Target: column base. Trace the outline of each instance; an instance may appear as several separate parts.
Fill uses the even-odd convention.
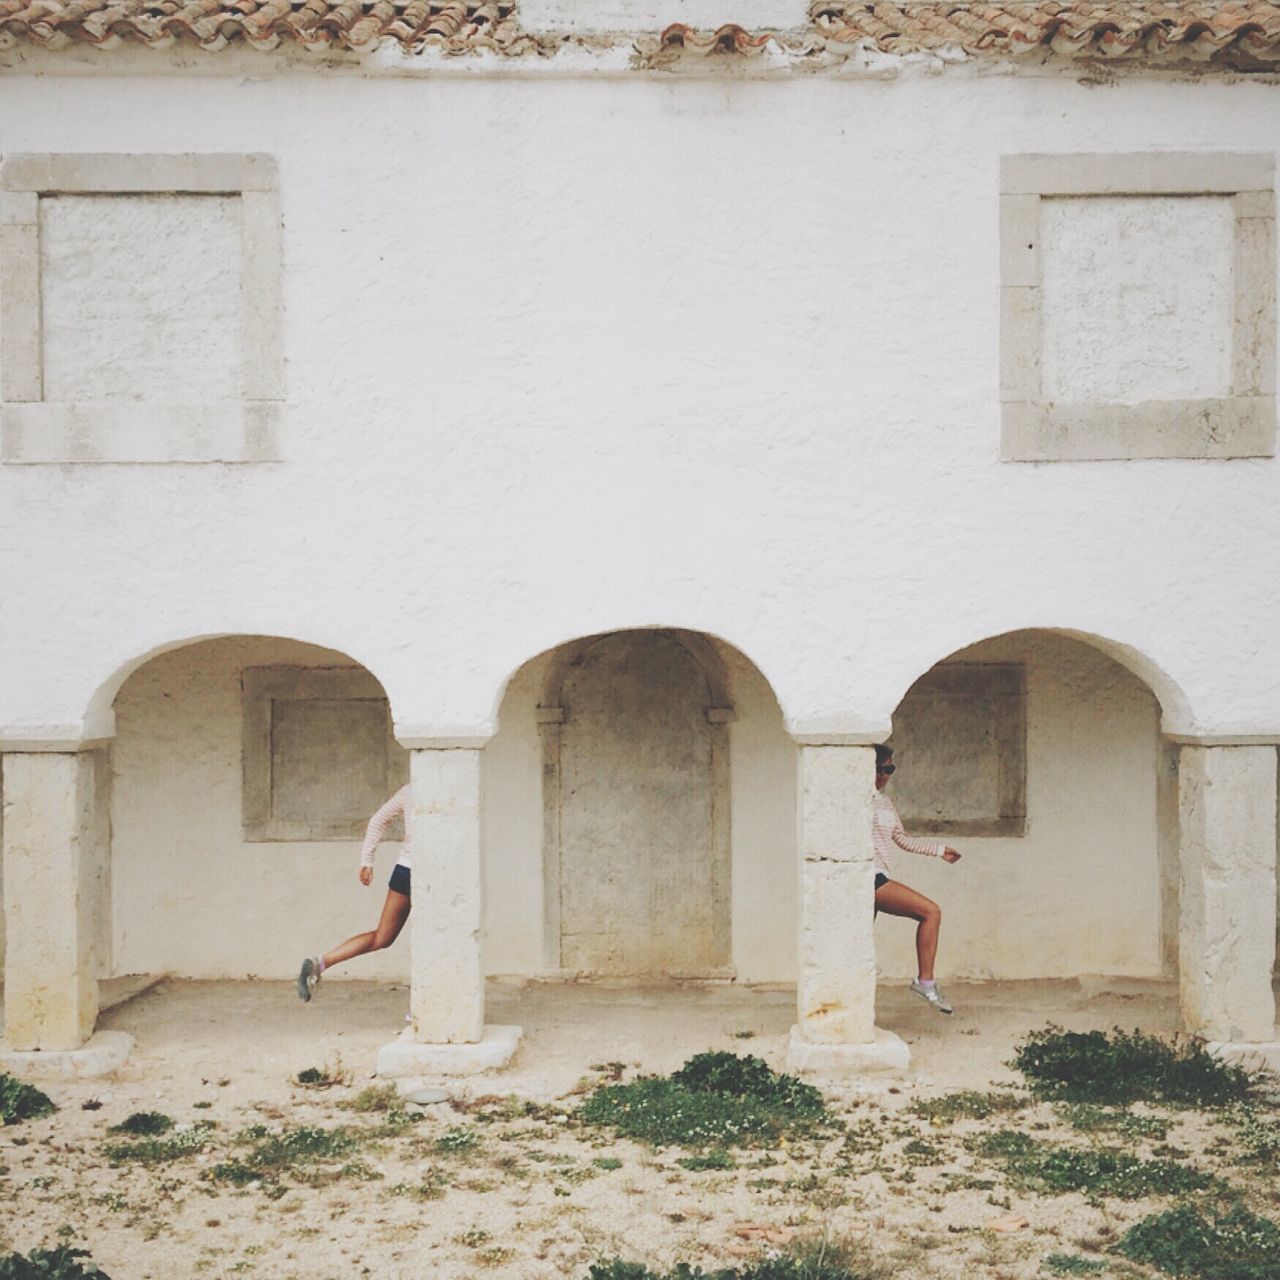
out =
[[[1280,1076],[1280,1039],[1266,1042],[1208,1042],[1205,1047],[1210,1054],[1250,1070],[1265,1070]]]
[[[799,1026],[792,1026],[786,1060],[787,1070],[794,1073],[838,1077],[888,1072],[901,1073],[908,1071],[911,1055],[907,1045],[897,1034],[877,1027],[874,1040],[866,1043],[823,1043],[806,1040]]]
[[[26,1051],[10,1050],[0,1041],[0,1070],[25,1081],[84,1079],[110,1075],[123,1065],[134,1044],[133,1037],[121,1031],[97,1031],[80,1048],[69,1050],[42,1050]]]
[[[507,1025],[485,1025],[480,1041],[469,1043],[427,1043],[414,1040],[408,1027],[397,1039],[381,1047],[376,1057],[376,1074],[381,1077],[430,1077],[444,1075],[465,1075],[504,1068],[508,1065],[517,1049],[522,1033],[522,1027]]]

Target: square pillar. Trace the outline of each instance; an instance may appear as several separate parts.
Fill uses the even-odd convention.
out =
[[[6,933],[4,1046],[13,1052],[79,1050],[92,1035],[98,1010],[97,964],[94,953],[95,925],[101,898],[101,831],[96,752],[7,753],[2,756],[4,895]]]
[[[481,951],[482,907],[482,766],[479,746],[411,747],[412,804],[407,813],[408,836],[412,848],[411,981],[411,1024],[398,1039],[378,1050],[377,1073],[381,1076],[424,1079],[504,1068],[517,1050],[522,1030],[517,1026],[485,1025],[484,974]]]
[[[798,1021],[791,1034],[788,1062],[792,1069],[831,1072],[906,1067],[910,1056],[899,1038],[875,1028],[876,963],[873,933],[874,881],[872,828],[875,758],[871,745],[806,745],[799,748],[798,818],[801,884],[799,934]]]
[[[1187,1031],[1214,1042],[1275,1042],[1276,1012],[1271,982],[1276,952],[1276,804],[1277,758],[1274,746],[1182,746],[1180,764],[1179,803],[1181,829],[1181,912],[1179,949],[1182,1023]]]
[[[413,851],[413,912],[411,916],[411,1009],[413,1038],[420,1042],[446,1044],[479,1042],[484,1029],[484,981],[481,956],[481,752],[475,748],[412,750],[411,756],[412,807],[408,815],[409,838]]]

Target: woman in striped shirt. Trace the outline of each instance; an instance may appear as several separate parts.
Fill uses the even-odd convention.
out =
[[[948,863],[956,863],[962,855],[956,850],[939,842],[918,839],[907,834],[895,807],[883,791],[895,769],[892,750],[884,744],[876,744],[875,794],[873,798],[873,842],[875,874],[875,911],[917,920],[916,946],[918,961],[918,977],[911,985],[911,990],[940,1012],[950,1014],[953,1008],[944,998],[934,979],[934,969],[942,910],[931,899],[890,878],[889,852],[893,845],[912,853],[940,857]]]

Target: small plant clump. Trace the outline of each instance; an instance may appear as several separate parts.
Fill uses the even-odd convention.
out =
[[[108,1132],[137,1136],[158,1136],[173,1128],[175,1122],[166,1114],[154,1111],[134,1112],[123,1121],[108,1128]]]
[[[590,1267],[585,1280],[872,1280],[874,1272],[852,1269],[845,1259],[847,1251],[842,1249],[828,1250],[821,1246],[811,1246],[790,1254],[766,1257],[742,1267],[707,1271],[687,1263],[680,1263],[668,1272],[656,1272],[640,1263],[616,1259],[597,1262]]]
[[[57,1109],[51,1099],[40,1090],[5,1073],[0,1072],[0,1125],[6,1126],[41,1117],[51,1113]]]
[[[1090,1103],[1064,1103],[1058,1111],[1064,1121],[1072,1127],[1083,1132],[1111,1131],[1135,1139],[1151,1139],[1160,1143],[1167,1137],[1171,1124],[1170,1120],[1157,1116],[1139,1115],[1127,1110],[1106,1108]]]
[[[130,1161],[146,1165],[166,1163],[203,1152],[208,1142],[215,1123],[206,1120],[168,1132],[172,1124],[151,1131],[151,1136],[143,1136],[131,1141],[108,1143],[104,1148],[104,1153],[113,1164]],[[111,1131],[140,1132],[136,1130],[122,1130],[117,1126]],[[138,1113],[143,1115],[156,1113]]]
[[[1047,1256],[1043,1261],[1044,1269],[1055,1275],[1092,1275],[1107,1271],[1109,1266],[1105,1261],[1085,1258],[1084,1256],[1054,1253]]]
[[[1029,1105],[1029,1099],[1018,1094],[1006,1092],[986,1092],[966,1090],[952,1093],[933,1099],[923,1099],[913,1102],[907,1109],[918,1116],[937,1123],[950,1123],[962,1119],[988,1119],[992,1114],[1018,1111]]]
[[[1246,1100],[1257,1082],[1257,1076],[1211,1055],[1195,1042],[1172,1043],[1137,1032],[1067,1032],[1051,1027],[1032,1033],[1017,1047],[1012,1065],[1026,1076],[1035,1094],[1060,1101],[1090,1103],[1115,1107],[1139,1100],[1186,1106],[1216,1107]]]
[[[341,1128],[329,1130],[307,1126],[272,1132],[258,1124],[242,1132],[236,1141],[251,1148],[244,1156],[215,1164],[208,1175],[214,1180],[241,1186],[261,1184],[275,1193],[283,1194],[279,1179],[286,1173],[305,1185],[315,1185],[345,1177],[369,1180],[382,1176],[363,1161],[352,1157],[359,1143],[356,1136]],[[333,1168],[336,1161],[345,1161],[340,1167]]]
[[[109,1276],[90,1262],[80,1262],[90,1256],[86,1250],[61,1245],[51,1250],[36,1248],[26,1255],[11,1253],[0,1258],[0,1280],[110,1280]]]
[[[681,1158],[676,1162],[684,1169],[695,1172],[718,1170],[730,1170],[737,1167],[736,1162],[731,1154],[723,1149],[711,1151],[705,1154]]]
[[[785,1134],[810,1132],[826,1121],[826,1107],[818,1090],[791,1076],[773,1072],[761,1059],[720,1052],[697,1055],[670,1077],[644,1076],[626,1084],[601,1086],[586,1101],[577,1113],[584,1123],[610,1127],[625,1136],[660,1145],[682,1145],[688,1147],[718,1147],[775,1144]]]
[[[1096,1198],[1110,1196],[1129,1200],[1157,1194],[1175,1195],[1212,1186],[1215,1181],[1210,1175],[1169,1160],[1146,1160],[1113,1148],[1081,1150],[1037,1141],[1018,1131],[1004,1130],[972,1142],[972,1149],[981,1156],[1002,1162],[1015,1185],[1049,1194],[1082,1192]]]
[[[1135,1262],[1147,1263],[1171,1275],[1196,1277],[1200,1280],[1280,1280],[1280,1226],[1268,1219],[1258,1217],[1239,1204],[1223,1215],[1207,1218],[1189,1205],[1148,1217],[1129,1229],[1113,1251]]]

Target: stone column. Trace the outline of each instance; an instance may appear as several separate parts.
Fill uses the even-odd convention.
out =
[[[411,1006],[413,1039],[436,1045],[480,1042],[484,1028],[484,978],[481,957],[481,751],[471,748],[415,750],[411,751],[412,808],[407,818],[413,855],[412,882],[414,908],[411,917]]]
[[[872,830],[872,797],[874,790],[874,750],[870,745],[844,746],[800,746],[798,801],[800,872],[798,1022],[792,1033],[788,1060],[793,1069],[826,1071],[905,1067],[910,1059],[904,1044],[895,1036],[877,1030],[875,1023],[876,964],[873,933],[874,885]]]
[[[1181,873],[1180,972],[1182,1021],[1187,1031],[1215,1042],[1273,1042],[1277,1039],[1272,977],[1276,951],[1276,804],[1277,758],[1274,746],[1182,746],[1180,764]]]
[[[79,1050],[92,1035],[99,1006],[94,944],[99,887],[96,882],[100,859],[95,752],[6,753],[1,757],[3,802],[4,902],[6,933],[5,982],[5,1048],[13,1052]]]

